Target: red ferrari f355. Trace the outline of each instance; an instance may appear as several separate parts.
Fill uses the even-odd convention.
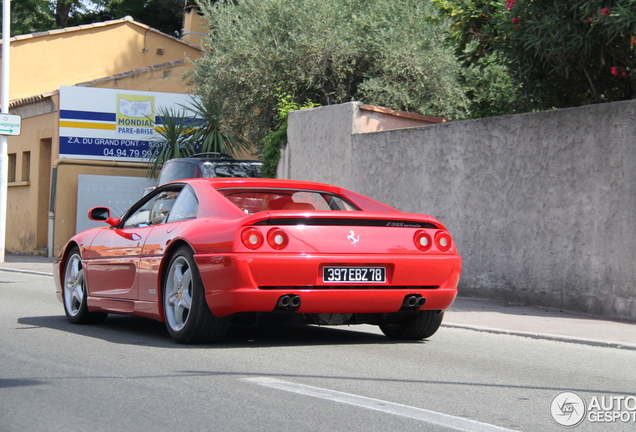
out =
[[[89,210],[89,219],[105,222],[108,226],[89,229],[74,236],[65,246],[54,264],[57,293],[69,321],[78,324],[104,321],[108,313],[140,315],[164,322],[171,337],[179,343],[207,343],[221,340],[233,322],[269,317],[294,320],[303,323],[325,325],[374,323],[389,338],[411,340],[427,339],[439,329],[445,311],[455,299],[461,268],[461,258],[450,235],[442,224],[431,216],[402,212],[356,193],[332,185],[290,180],[217,178],[176,181],[159,187],[138,202],[120,218],[114,218],[107,207],[99,207]]]

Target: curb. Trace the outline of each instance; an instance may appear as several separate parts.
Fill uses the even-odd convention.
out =
[[[48,276],[52,277],[53,273],[37,271],[36,270],[22,269],[17,269],[4,267],[0,266],[0,271],[4,271],[8,272],[19,273],[31,274],[43,276]]]
[[[534,339],[548,340],[553,341],[587,345],[599,347],[620,349],[625,350],[632,350],[636,351],[636,345],[616,342],[611,342],[567,336],[558,335],[527,332],[511,330],[506,330],[493,328],[447,323],[442,323],[442,327],[468,330],[496,334],[500,334],[523,337]]]

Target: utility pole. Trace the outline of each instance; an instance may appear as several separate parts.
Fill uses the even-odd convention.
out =
[[[0,137],[0,262],[5,262],[6,221],[7,215],[8,173],[8,151],[7,147],[8,139],[7,135],[2,134]],[[9,114],[9,80],[10,64],[9,60],[10,46],[10,0],[3,0],[2,30],[3,38],[2,49],[1,104],[1,110],[2,114]]]

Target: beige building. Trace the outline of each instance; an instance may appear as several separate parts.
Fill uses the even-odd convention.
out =
[[[20,36],[11,38],[10,113],[20,115],[22,119],[21,135],[8,137],[9,158],[6,249],[8,253],[55,255],[71,236],[75,234],[78,178],[80,174],[145,177],[146,165],[141,162],[134,162],[72,158],[60,158],[60,86],[73,86],[184,94],[192,91],[183,80],[184,73],[193,68],[191,60],[201,58],[200,41],[202,33],[200,16],[187,9],[183,40],[177,39],[135,21],[131,17],[106,22]]]

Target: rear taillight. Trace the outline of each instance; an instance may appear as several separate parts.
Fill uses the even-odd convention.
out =
[[[435,235],[435,242],[436,246],[440,251],[445,252],[451,249],[452,241],[451,236],[447,232],[443,231],[438,231]]]
[[[279,228],[274,228],[268,231],[267,238],[267,242],[273,249],[280,250],[286,247],[289,241],[288,234],[287,236],[286,232]]]
[[[241,236],[241,240],[244,245],[249,249],[255,250],[259,248],[263,244],[264,240],[263,235],[258,229],[251,227],[252,228],[247,228],[242,231]]]
[[[424,251],[428,251],[431,247],[433,242],[431,236],[427,232],[422,230],[418,230],[414,236],[414,241],[415,245],[419,250]]]

